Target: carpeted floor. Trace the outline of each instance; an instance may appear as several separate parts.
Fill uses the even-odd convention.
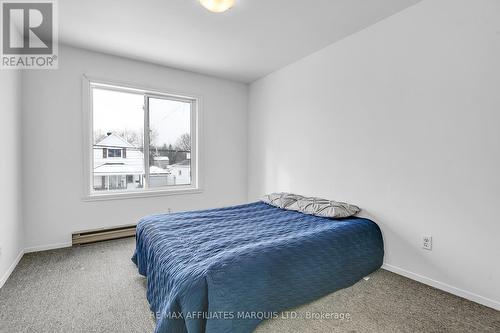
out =
[[[149,311],[145,295],[145,279],[139,276],[134,265],[130,260],[134,246],[134,239],[123,239],[73,248],[49,251],[25,255],[16,269],[0,292],[0,332],[16,333],[21,332],[142,332],[154,332],[154,320]],[[264,321],[255,332],[262,333],[327,332],[500,332],[500,312],[465,300],[383,270],[379,270],[370,276],[369,281],[362,280],[352,287],[337,292],[285,314],[281,318]]]

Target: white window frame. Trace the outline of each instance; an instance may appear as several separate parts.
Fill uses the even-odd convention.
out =
[[[120,83],[96,78],[84,75],[82,88],[83,92],[82,100],[83,110],[83,131],[84,189],[83,200],[87,201],[120,199],[170,195],[202,193],[201,180],[201,172],[202,168],[201,163],[200,145],[201,129],[201,112],[202,98],[194,94],[189,94],[165,92],[160,89],[156,89],[146,88],[136,84]],[[134,191],[111,191],[103,193],[93,190],[93,103],[92,88],[94,87],[124,92],[132,92],[144,95],[144,137],[145,143],[149,141],[149,132],[146,130],[149,126],[149,110],[147,106],[148,98],[161,98],[186,102],[191,102],[191,139],[192,143],[191,152],[191,185],[178,185],[166,187],[152,188],[148,188],[147,181],[147,177],[145,177],[145,188]],[[145,157],[144,159],[146,176],[149,173],[149,159]],[[144,144],[144,156],[148,156],[149,148],[149,144]]]

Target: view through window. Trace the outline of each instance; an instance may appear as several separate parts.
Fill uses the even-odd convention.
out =
[[[92,105],[93,159],[92,188],[95,193],[140,191],[150,189],[172,188],[192,185],[194,166],[192,162],[193,146],[192,134],[195,100],[167,95],[153,95],[137,90],[91,83]]]

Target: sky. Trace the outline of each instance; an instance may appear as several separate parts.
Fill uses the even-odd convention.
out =
[[[126,92],[120,92],[97,88],[93,88],[93,127],[94,131],[100,131],[104,133],[116,131],[136,131],[142,134],[143,130],[144,116],[143,106],[144,102],[144,95]],[[164,144],[175,144],[178,137],[185,133],[190,133],[190,103],[153,98],[150,98],[149,104],[150,114],[150,127],[153,132],[156,133],[154,145],[161,146]]]

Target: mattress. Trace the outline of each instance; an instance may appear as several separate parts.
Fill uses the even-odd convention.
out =
[[[329,219],[281,209],[261,202],[216,209],[149,216],[139,220],[136,232],[136,249],[132,259],[137,266],[139,273],[147,277],[147,298],[157,321],[155,333],[195,333],[252,332],[260,321],[278,312],[312,301],[342,288],[348,287],[382,266],[384,252],[382,236],[379,227],[373,221],[361,218]]]

